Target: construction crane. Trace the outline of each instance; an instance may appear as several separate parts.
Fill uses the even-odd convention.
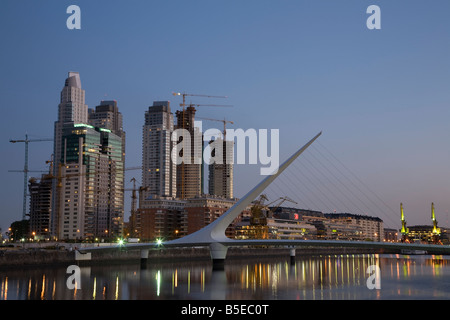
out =
[[[198,94],[182,93],[176,92],[171,93],[175,96],[182,96],[183,101],[182,104],[179,105],[183,107],[183,111],[186,104],[186,97],[189,96],[205,97],[210,98],[227,98],[227,96],[217,96]]]
[[[182,118],[183,128],[184,130],[185,118],[185,108],[186,106],[191,107],[200,106],[204,106],[225,107],[232,107],[229,105],[213,105],[197,104],[193,104],[191,103],[187,105],[186,102],[186,97],[189,96],[203,97],[212,98],[229,98],[226,96],[217,96],[200,94],[182,93],[176,92],[171,93],[175,96],[182,96],[182,103],[180,103],[180,107],[182,107]]]
[[[233,105],[228,105],[212,104],[196,104],[190,103],[189,102],[188,107],[201,107],[205,106],[212,107],[233,107]],[[182,105],[183,104],[180,104],[180,108]]]
[[[134,177],[129,181],[134,183],[133,184],[132,193],[131,199],[132,197],[131,207],[131,211],[129,229],[130,237],[135,237],[137,217],[136,216],[137,199],[136,190],[137,192],[136,185],[136,180]],[[129,191],[130,189],[124,189],[124,191]]]
[[[136,180],[134,177],[129,181],[134,183],[133,184],[133,188],[131,189],[124,189],[124,191],[132,191],[132,197],[131,195],[132,200],[131,205],[131,213],[129,221],[129,237],[133,238],[137,236],[138,230],[140,226],[140,218],[138,214],[137,207],[137,197],[136,192],[139,191],[139,197],[141,200],[142,196],[142,192],[148,190],[148,187],[139,187],[139,189],[136,188]]]
[[[227,120],[223,119],[223,120],[218,119],[214,119],[208,118],[198,117],[198,119],[204,120],[215,121],[222,122],[224,126],[223,135],[225,141],[226,139],[226,125],[227,123],[234,124],[234,122],[232,121]]]
[[[14,143],[22,143],[22,141],[25,145],[25,160],[23,172],[24,174],[23,198],[23,205],[22,220],[26,220],[27,202],[27,195],[28,173],[29,171],[28,166],[28,144],[31,142],[36,142],[53,141],[53,139],[28,139],[28,134],[25,134],[25,139],[23,140],[9,140],[9,142]]]

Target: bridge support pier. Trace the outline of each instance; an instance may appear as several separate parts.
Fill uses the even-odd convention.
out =
[[[223,270],[228,247],[225,246],[219,243],[211,243],[209,246],[210,250],[210,254],[213,264],[213,270]]]
[[[141,269],[145,269],[146,268],[148,259],[149,251],[148,249],[143,249],[141,250],[140,251],[140,265]]]
[[[293,265],[295,264],[296,250],[295,248],[290,248],[290,264]]]

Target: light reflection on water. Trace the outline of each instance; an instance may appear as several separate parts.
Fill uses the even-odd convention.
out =
[[[146,269],[141,270],[139,265],[131,264],[81,267],[81,283],[73,290],[67,289],[66,282],[69,276],[66,272],[66,268],[52,268],[12,270],[0,270],[0,300],[111,300],[204,299],[263,300],[278,299],[282,300],[377,299],[450,299],[450,256],[359,255],[299,256],[292,266],[288,259],[258,259],[228,260],[223,271],[213,271],[210,261],[192,261],[169,263],[148,264]],[[366,282],[369,275],[366,271],[369,265],[378,265],[381,271],[381,289],[368,289]]]

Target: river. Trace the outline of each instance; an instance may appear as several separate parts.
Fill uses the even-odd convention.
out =
[[[67,267],[10,269],[0,271],[0,300],[226,300],[358,300],[417,299],[436,300],[450,299],[450,257],[433,255],[364,255],[339,255],[297,256],[295,263],[291,264],[289,259],[277,258],[261,258],[231,259],[226,262],[223,270],[213,270],[210,260],[155,263],[149,262],[145,269],[141,269],[139,264],[111,264],[80,267],[79,280],[73,289],[68,287],[72,273],[67,271]]]

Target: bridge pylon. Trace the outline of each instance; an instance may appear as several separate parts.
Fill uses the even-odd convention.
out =
[[[172,240],[166,243],[168,245],[189,245],[193,246],[198,245],[209,245],[213,264],[221,265],[224,261],[227,253],[227,247],[235,245],[240,240],[234,240],[227,237],[225,231],[227,228],[247,207],[259,195],[295,160],[323,133],[319,132],[318,134],[286,160],[281,165],[276,172],[266,177],[235,204],[217,219],[203,228],[191,234],[178,239]]]

